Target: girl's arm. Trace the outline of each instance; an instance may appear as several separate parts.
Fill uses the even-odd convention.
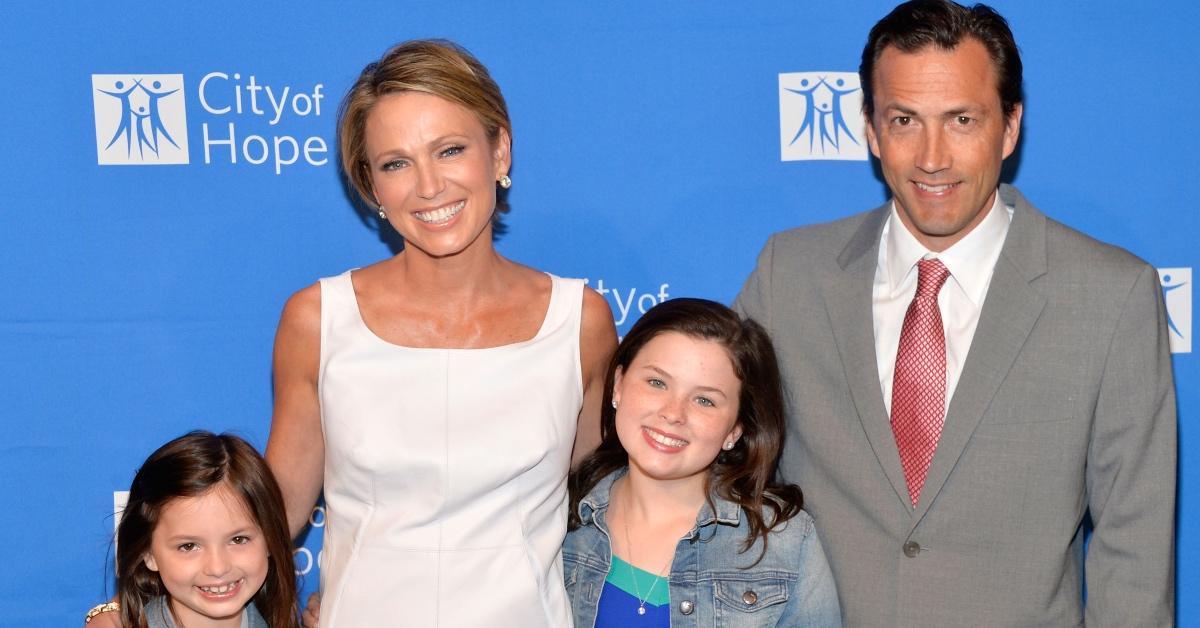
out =
[[[831,570],[811,518],[805,513],[801,513],[787,523],[788,527],[799,526],[804,536],[798,556],[798,570],[800,575],[788,600],[784,613],[776,625],[781,627],[792,626],[809,626],[825,628],[838,628],[842,626],[839,600]]]

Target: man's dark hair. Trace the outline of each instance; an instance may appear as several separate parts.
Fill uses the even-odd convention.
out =
[[[967,37],[976,38],[987,50],[998,75],[998,89],[1004,115],[1010,115],[1018,104],[1023,103],[1022,84],[1022,61],[1012,33],[1006,20],[992,8],[983,4],[976,4],[969,8],[949,0],[912,0],[899,5],[873,27],[863,51],[859,70],[863,99],[863,111],[869,119],[874,113],[873,90],[873,71],[878,58],[888,46],[894,46],[903,53],[915,53],[931,45],[946,51],[952,50]]]

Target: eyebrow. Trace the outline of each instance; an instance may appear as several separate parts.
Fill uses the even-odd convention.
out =
[[[461,134],[452,133],[437,137],[425,143],[426,146],[436,146],[451,143],[467,143],[471,141],[469,137]],[[402,156],[408,154],[402,148],[390,148],[380,152],[378,156],[393,155],[398,155]]]
[[[199,535],[180,534],[168,537],[166,541],[173,543],[184,541],[190,541],[203,540],[203,536]],[[253,534],[254,528],[240,528],[219,536],[226,538],[236,536]]]
[[[885,111],[899,113],[906,115],[915,116],[918,112],[908,107],[894,103],[886,105],[882,110]]]
[[[702,391],[713,392],[719,394],[723,397],[728,398],[729,396],[722,390],[718,388],[709,386],[697,386],[696,389]],[[671,378],[670,373],[652,364],[642,367],[647,369],[652,370],[667,378]]]
[[[950,110],[941,112],[937,114],[940,117],[953,117],[971,113],[975,113],[982,108],[972,106],[962,105]],[[889,104],[882,110],[891,113],[897,113],[912,117],[922,115],[912,108],[898,104]]]

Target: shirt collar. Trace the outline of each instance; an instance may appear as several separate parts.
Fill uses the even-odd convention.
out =
[[[610,504],[612,487],[616,480],[625,475],[627,468],[621,468],[600,479],[587,495],[580,499],[578,506],[578,514],[583,525],[596,525],[595,516],[598,512],[606,511]],[[696,526],[692,533],[696,534],[697,530],[717,523],[735,526],[740,524],[741,508],[737,503],[721,499],[715,495],[710,495],[711,502],[703,505],[697,515]]]
[[[895,294],[904,284],[909,273],[915,272],[917,262],[926,257],[935,257],[941,260],[968,298],[977,306],[982,303],[991,275],[1011,222],[1012,210],[1003,204],[997,191],[992,206],[984,219],[964,237],[941,253],[932,253],[900,222],[894,199],[891,204],[889,219],[883,234],[889,294]]]

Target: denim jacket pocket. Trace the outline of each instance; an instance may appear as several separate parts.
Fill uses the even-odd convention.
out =
[[[781,578],[767,579],[719,579],[714,582],[714,592],[716,625],[720,628],[736,628],[752,626],[775,626],[785,609],[791,587],[787,579]]]
[[[578,568],[568,568],[564,570],[564,586],[569,590],[575,585],[578,579]]]
[[[578,592],[571,597],[577,595],[583,600],[589,602],[597,601],[607,573],[607,566],[602,566],[597,558],[570,552],[564,552],[564,584],[569,593]]]

